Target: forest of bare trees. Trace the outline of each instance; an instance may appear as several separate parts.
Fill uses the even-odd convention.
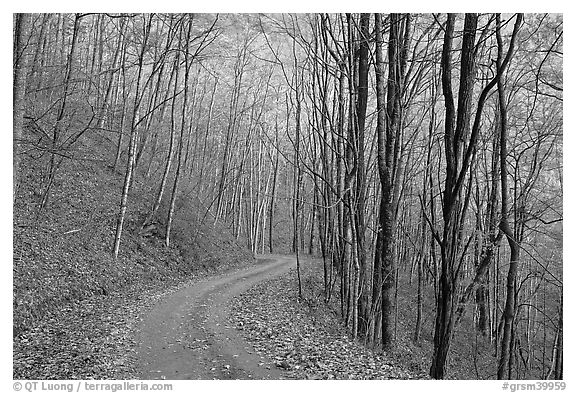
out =
[[[321,283],[324,303],[338,305],[340,320],[353,338],[378,351],[392,352],[405,345],[426,348],[429,374],[433,379],[459,378],[449,359],[462,355],[477,379],[563,379],[562,189],[563,185],[563,18],[554,14],[99,14],[14,14],[14,183],[13,200],[29,192],[37,218],[60,202],[55,187],[67,165],[96,143],[108,153],[92,158],[123,179],[106,246],[119,264],[126,230],[145,236],[158,232],[165,247],[174,247],[174,219],[193,216],[192,238],[204,224],[223,225],[253,253],[292,253],[296,255],[299,297],[309,296],[301,283],[300,259],[307,253],[323,260]],[[134,211],[136,187],[147,195],[146,208]],[[42,170],[33,177],[21,168],[32,159]],[[463,343],[474,344],[474,355],[460,353]]]

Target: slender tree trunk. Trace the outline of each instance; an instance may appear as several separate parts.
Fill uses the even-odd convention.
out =
[[[296,100],[296,134],[295,138],[296,140],[295,144],[296,152],[296,161],[294,177],[294,192],[293,205],[294,227],[294,243],[296,256],[297,268],[298,292],[300,298],[302,298],[302,285],[301,280],[300,257],[298,241],[299,226],[300,206],[299,200],[300,196],[301,173],[300,166],[300,128],[301,104],[297,89]]]
[[[366,187],[365,142],[365,128],[368,97],[369,42],[370,33],[369,28],[370,15],[363,12],[360,16],[360,25],[359,29],[360,41],[358,52],[358,98],[356,108],[356,140],[357,144],[356,149],[357,164],[356,181],[356,217],[355,221],[356,227],[356,243],[359,273],[358,282],[359,299],[358,304],[358,330],[360,335],[365,336],[368,328],[370,313],[370,297],[371,279],[366,258],[365,231]]]
[[[506,369],[508,366],[508,375],[509,379],[512,369],[510,366],[513,360],[513,354],[512,350],[514,342],[513,328],[515,315],[517,307],[516,302],[516,279],[518,268],[520,253],[520,246],[510,227],[508,219],[508,181],[507,158],[508,154],[507,149],[507,108],[505,97],[504,85],[500,77],[497,83],[498,89],[500,120],[500,158],[501,188],[502,202],[500,228],[507,238],[510,249],[510,261],[506,284],[506,299],[503,314],[504,326],[501,341],[501,348],[497,375],[498,379],[505,379],[506,375]],[[497,15],[497,28],[496,32],[498,44],[498,51],[497,62],[498,68],[502,68],[503,47],[501,35],[500,15]],[[510,45],[509,55],[513,49],[514,36]],[[517,22],[520,20],[523,18],[519,16]]]
[[[46,29],[49,24],[49,21],[51,17],[51,14],[45,13],[42,17],[42,22],[40,31],[35,51],[33,60],[31,66],[30,79],[31,79],[27,86],[30,89],[35,80],[37,81],[35,84],[36,90],[40,90],[41,84],[43,81],[44,64],[44,60],[46,55],[44,52],[47,50],[46,45],[47,38],[46,35]],[[16,55],[14,58],[16,59]],[[15,42],[16,45],[16,39]]]
[[[168,156],[167,156],[160,184],[152,208],[148,214],[142,225],[143,228],[150,223],[160,206],[164,193],[173,159],[175,135],[175,115],[174,113],[176,105],[176,93],[179,81],[179,67],[180,57],[177,53],[173,66],[167,89],[170,90],[170,84],[174,78],[174,87],[171,105],[170,128],[170,136],[168,150]]]
[[[445,125],[445,147],[446,171],[443,207],[444,229],[440,244],[441,262],[434,337],[434,349],[430,375],[436,379],[443,379],[447,357],[452,338],[454,322],[454,299],[456,288],[456,263],[460,247],[457,229],[461,212],[461,194],[462,184],[459,180],[459,176],[465,176],[467,169],[463,164],[459,169],[458,160],[463,148],[464,134],[468,127],[471,108],[471,93],[473,85],[474,57],[473,58],[477,18],[477,14],[466,14],[462,47],[460,85],[458,99],[458,112],[455,111],[452,89],[451,72],[451,56],[455,19],[455,14],[449,14],[445,34],[442,56],[442,82],[446,108]]]
[[[311,255],[314,253],[314,244],[315,220],[317,213],[318,194],[318,190],[315,185],[313,193],[313,203],[311,207],[310,220],[309,244],[308,247],[308,254]]]
[[[203,147],[202,152],[202,157],[200,167],[199,181],[198,190],[199,195],[201,195],[203,191],[202,187],[204,179],[204,174],[207,149],[208,136],[212,119],[213,106],[218,83],[218,78],[215,78],[214,85],[211,96],[208,112],[206,124],[206,129],[204,135]]]
[[[422,195],[422,210],[420,220],[421,220],[420,225],[421,247],[417,259],[417,313],[415,330],[414,335],[414,342],[416,345],[420,345],[420,338],[422,326],[422,321],[423,279],[423,265],[428,256],[427,249],[428,240],[426,234],[426,223],[425,210],[428,191],[428,180],[431,176],[431,169],[430,169],[433,140],[433,132],[435,120],[435,112],[433,108],[428,131],[428,139],[426,165],[422,182],[422,186],[423,190]]]
[[[467,285],[460,297],[459,301],[459,305],[456,311],[456,320],[455,324],[458,325],[463,317],[466,310],[465,306],[470,300],[475,292],[485,290],[480,287],[484,284],[489,273],[489,269],[494,259],[495,251],[499,246],[503,234],[498,228],[498,224],[496,216],[496,210],[499,185],[499,179],[498,177],[500,153],[498,152],[499,146],[498,137],[493,146],[495,150],[493,154],[491,170],[491,180],[490,195],[487,208],[488,212],[487,226],[488,230],[488,240],[482,247],[480,255],[480,260],[476,268],[474,277],[471,283]]]
[[[115,173],[119,163],[122,150],[122,144],[123,140],[125,119],[126,119],[127,105],[126,105],[129,95],[127,90],[126,77],[126,52],[127,46],[125,41],[122,50],[122,60],[121,71],[118,77],[118,85],[120,81],[120,76],[122,79],[122,109],[120,117],[120,122],[118,130],[118,139],[114,161],[112,166]],[[118,94],[118,91],[115,93]]]
[[[269,219],[268,232],[269,244],[269,252],[273,254],[273,238],[274,218],[276,190],[278,169],[279,159],[279,151],[276,151],[275,156],[273,173],[272,188],[271,197],[269,205]],[[277,119],[276,118],[275,129],[275,139],[276,149],[280,148],[278,144],[278,136],[279,136]]]
[[[100,112],[97,124],[97,129],[101,129],[104,122],[106,118],[106,113],[108,105],[113,88],[114,74],[115,74],[119,55],[123,46],[124,29],[125,25],[125,19],[121,19],[120,26],[120,30],[118,38],[117,46],[114,55],[112,66],[109,77],[105,95],[104,100],[100,108]]]
[[[218,192],[216,202],[215,224],[221,215],[224,203],[224,193],[226,189],[226,178],[228,174],[228,168],[230,159],[233,134],[235,132],[238,119],[238,104],[241,91],[244,68],[247,64],[246,57],[248,42],[246,41],[238,54],[234,69],[234,88],[230,98],[228,123],[225,136],[225,141],[223,149],[223,156],[218,185]]]
[[[557,338],[556,349],[554,359],[554,380],[563,380],[563,299],[561,298],[560,306],[559,311],[559,318],[557,332]]]
[[[179,141],[179,146],[176,171],[173,185],[166,226],[166,230],[165,243],[166,247],[170,247],[170,237],[177,195],[181,169],[184,140],[184,133],[187,117],[188,93],[189,72],[192,62],[189,58],[189,48],[192,26],[192,20],[187,20],[187,31],[185,41],[185,60],[184,93],[181,116],[181,123]]]
[[[115,258],[118,257],[121,239],[128,203],[128,197],[130,189],[134,167],[135,155],[137,136],[137,129],[139,109],[139,105],[141,101],[140,92],[144,59],[145,52],[151,27],[152,19],[150,15],[147,23],[144,16],[144,22],[143,41],[139,55],[138,64],[138,73],[136,81],[136,88],[134,100],[134,105],[132,119],[128,157],[124,181],[120,206],[120,210],[117,223],[113,252]]]

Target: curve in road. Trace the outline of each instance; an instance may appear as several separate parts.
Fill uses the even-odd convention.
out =
[[[235,326],[232,326],[228,319],[230,312],[230,300],[259,282],[264,281],[285,273],[295,266],[295,259],[289,256],[267,255],[258,258],[258,265],[239,271],[229,273],[191,284],[166,297],[152,309],[143,322],[139,339],[138,350],[140,378],[145,379],[284,379],[283,371],[279,369],[269,360],[255,353],[249,344],[242,339]]]

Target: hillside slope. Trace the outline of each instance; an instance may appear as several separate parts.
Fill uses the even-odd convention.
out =
[[[21,183],[14,206],[13,225],[13,303],[14,333],[16,340],[42,321],[50,318],[68,306],[97,295],[111,297],[135,288],[148,288],[161,287],[196,276],[253,262],[251,254],[241,247],[222,224],[214,225],[196,214],[200,203],[188,197],[177,199],[177,208],[170,248],[164,247],[162,217],[166,217],[166,207],[162,205],[157,218],[157,229],[145,237],[139,234],[139,227],[151,204],[153,190],[145,188],[139,180],[142,176],[136,176],[129,198],[129,206],[118,259],[114,260],[111,252],[120,199],[125,163],[121,162],[116,171],[111,166],[115,141],[93,132],[77,143],[57,171],[47,205],[42,211],[37,210],[42,194],[40,182],[46,170],[50,154],[34,148],[22,156]],[[24,137],[38,146],[38,136],[29,123]],[[156,184],[148,179],[146,184]]]

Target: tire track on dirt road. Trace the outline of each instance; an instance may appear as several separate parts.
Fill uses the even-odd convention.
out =
[[[268,255],[259,257],[257,265],[246,269],[214,277],[191,284],[169,295],[153,308],[142,324],[138,342],[138,351],[140,379],[285,379],[283,371],[275,367],[274,363],[260,355],[256,354],[249,344],[243,340],[235,326],[231,326],[228,319],[230,312],[230,300],[259,282],[265,281],[285,273],[295,266],[295,258],[290,256]]]

